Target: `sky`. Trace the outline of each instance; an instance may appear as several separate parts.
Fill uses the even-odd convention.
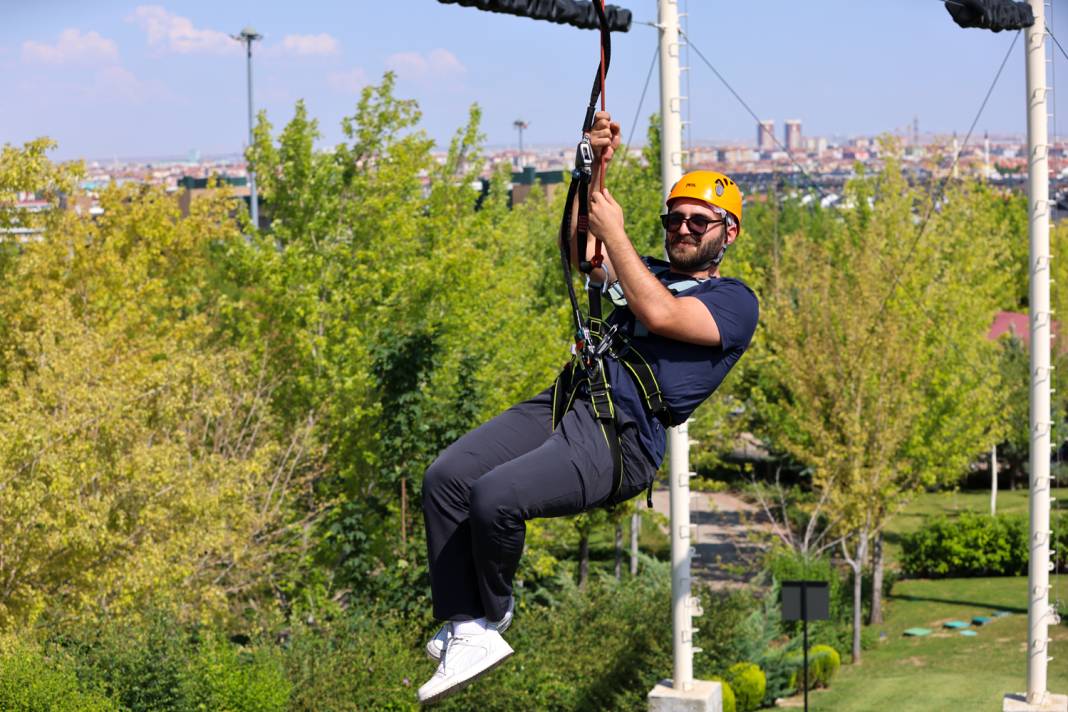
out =
[[[237,153],[248,139],[245,53],[229,35],[251,25],[265,38],[254,46],[254,100],[279,130],[292,115],[294,103],[301,98],[319,122],[325,147],[342,141],[341,118],[353,114],[361,88],[395,71],[398,96],[416,99],[423,113],[421,127],[443,146],[463,123],[472,102],[483,109],[483,131],[491,148],[516,145],[515,119],[525,120],[524,145],[563,146],[576,142],[599,54],[597,33],[427,0],[373,0],[274,2],[239,0],[174,0],[157,3],[125,0],[0,0],[0,143],[18,144],[42,135],[58,141],[55,158],[120,159]],[[939,0],[679,0],[690,40],[761,119],[773,119],[780,139],[784,119],[801,119],[805,136],[843,137],[904,130],[917,117],[921,132],[965,135],[1016,33],[958,29]],[[607,82],[608,110],[640,144],[649,115],[659,110],[657,71],[640,108],[639,99],[657,46],[656,13],[656,0],[619,0],[635,17],[629,33],[613,35],[612,63]],[[695,142],[754,141],[755,120],[696,54],[690,53],[688,87],[689,137]],[[976,128],[976,136],[1026,133],[1022,35]],[[1052,74],[1059,134],[1068,133],[1068,60],[1056,48]],[[1047,25],[1068,50],[1068,0],[1055,0]]]

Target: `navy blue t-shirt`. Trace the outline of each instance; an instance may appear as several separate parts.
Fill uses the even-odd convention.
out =
[[[632,340],[634,346],[650,364],[671,410],[681,418],[687,418],[715,390],[749,345],[757,324],[759,310],[757,297],[743,281],[731,278],[711,278],[678,293],[675,297],[696,297],[710,310],[720,332],[721,345],[713,347],[678,341],[637,329],[633,313],[626,307],[616,308],[605,321],[618,325]],[[606,363],[615,401],[627,420],[636,420],[641,447],[658,467],[664,458],[666,442],[665,427],[646,409],[637,387],[629,373],[617,360],[609,358]],[[663,284],[693,279],[687,275],[665,272],[658,276]],[[643,258],[647,266],[655,260]]]

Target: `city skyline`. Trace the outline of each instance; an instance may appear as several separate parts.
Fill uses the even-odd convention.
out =
[[[480,103],[487,144],[499,148],[517,143],[515,120],[527,121],[523,141],[529,148],[573,143],[596,64],[596,34],[427,0],[343,5],[309,2],[299,8],[259,7],[250,2],[158,4],[105,0],[87,8],[64,0],[28,5],[0,1],[7,21],[0,29],[0,92],[14,100],[0,103],[0,143],[19,143],[44,134],[60,142],[55,157],[96,159],[238,153],[245,142],[244,63],[240,45],[228,37],[249,24],[266,36],[255,48],[255,98],[277,130],[291,118],[294,101],[303,97],[323,133],[323,147],[341,141],[340,118],[353,113],[360,89],[391,69],[398,75],[397,96],[417,99],[423,112],[422,127],[441,145],[464,123],[469,104]],[[1014,35],[960,30],[935,0],[903,0],[891,7],[827,0],[819,10],[780,0],[734,7],[682,0],[694,43],[761,119],[774,119],[779,142],[786,119],[800,119],[804,137],[866,135],[905,130],[918,117],[922,134],[965,134]],[[656,42],[656,30],[641,23],[656,19],[654,1],[618,3],[632,10],[636,22],[629,33],[613,35],[613,62],[607,83],[608,106],[629,135]],[[690,59],[690,137],[695,143],[753,141],[755,121],[695,54]],[[1024,134],[1023,48],[1018,41],[973,136]],[[646,118],[658,109],[655,71],[634,132],[635,144],[643,142]],[[1068,33],[1068,8],[1052,16],[1051,29],[1064,46]],[[1054,49],[1053,89],[1068,80],[1068,61]],[[1053,102],[1068,127],[1068,89]]]

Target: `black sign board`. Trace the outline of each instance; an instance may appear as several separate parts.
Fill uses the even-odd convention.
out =
[[[782,599],[782,618],[786,621],[803,621],[803,674],[802,683],[804,690],[804,710],[808,712],[808,642],[807,623],[811,620],[829,620],[829,592],[828,583],[824,581],[801,581],[783,581],[781,585]]]
[[[782,585],[782,619],[788,621],[809,620],[824,620],[829,619],[829,594],[828,583],[824,581],[783,581]]]

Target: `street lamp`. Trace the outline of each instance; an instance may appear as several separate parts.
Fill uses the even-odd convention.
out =
[[[513,122],[513,126],[518,130],[518,141],[519,161],[522,162],[523,150],[523,131],[530,125],[526,120],[518,119]]]
[[[253,143],[253,118],[252,71],[252,42],[261,40],[263,36],[250,27],[245,27],[239,34],[230,36],[235,40],[245,44],[247,52],[248,115],[249,129],[248,144],[250,148]],[[250,167],[248,171],[250,192],[250,211],[251,221],[254,229],[258,230],[259,226],[258,215],[258,201],[254,170]]]

